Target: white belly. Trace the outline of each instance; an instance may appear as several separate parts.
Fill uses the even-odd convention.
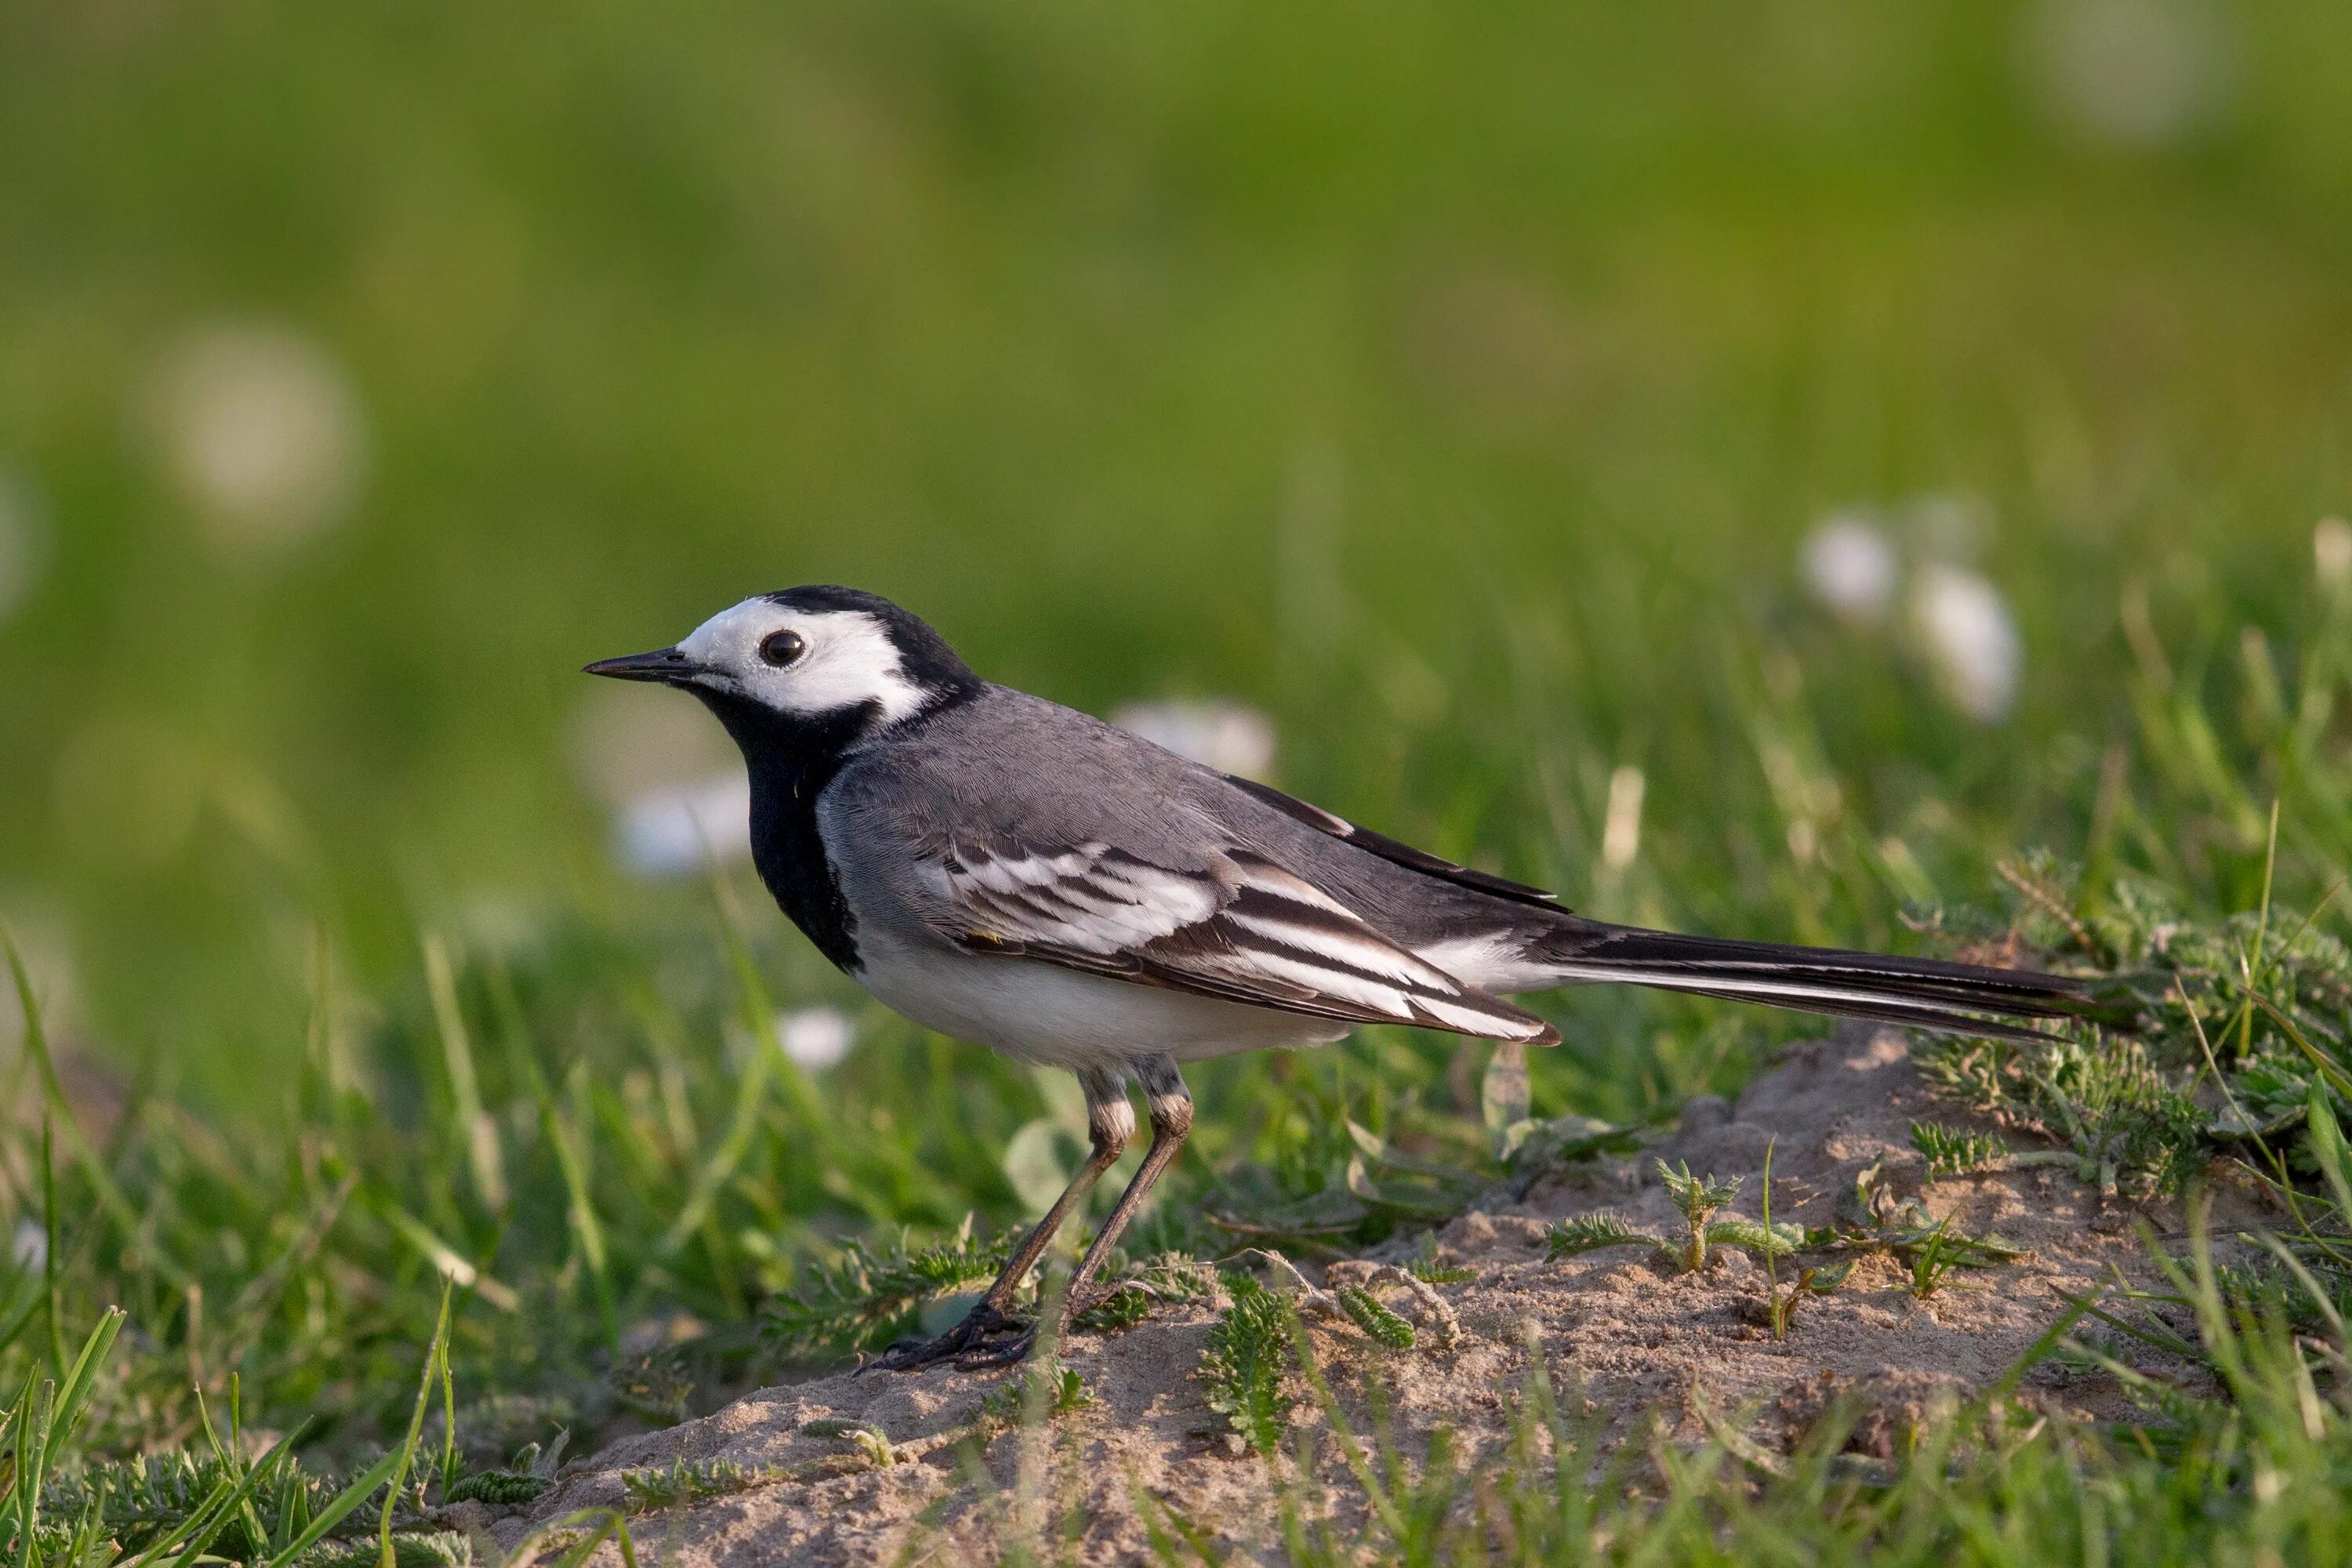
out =
[[[1018,1059],[1065,1067],[1116,1065],[1153,1052],[1192,1061],[1245,1050],[1328,1043],[1344,1036],[1352,1026],[1106,977],[1027,959],[964,953],[942,947],[914,948],[870,939],[861,941],[859,979],[878,1000],[918,1023],[955,1037],[991,1047]]]

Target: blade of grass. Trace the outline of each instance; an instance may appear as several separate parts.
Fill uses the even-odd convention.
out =
[[[618,1345],[619,1327],[609,1276],[605,1237],[593,1204],[587,1164],[576,1140],[584,1135],[585,1114],[567,1116],[557,1112],[551,1097],[542,1104],[550,1139],[554,1148],[567,1195],[567,1213],[593,1284],[608,1341]],[[567,1089],[573,1106],[583,1110],[587,1093],[587,1063],[576,1060],[571,1069]]]
[[[395,1449],[383,1455],[377,1463],[350,1483],[288,1544],[268,1560],[264,1568],[288,1568],[394,1477],[403,1461],[403,1451]]]
[[[41,1163],[44,1236],[42,1268],[47,1331],[53,1368],[60,1380],[66,1376],[62,1299],[59,1279],[60,1250],[57,1205],[52,1119],[44,1113],[41,1129]]]
[[[48,1454],[44,1439],[55,1410],[56,1383],[45,1381],[41,1385],[41,1403],[36,1410],[33,1382],[29,1378],[20,1397],[14,1423],[17,1439],[14,1479],[17,1518],[16,1568],[30,1568],[38,1520],[40,1496],[46,1481]]]
[[[1777,1341],[1783,1339],[1785,1324],[1780,1315],[1775,1261],[1778,1247],[1767,1246],[1762,1249],[1767,1279],[1767,1307],[1773,1338]],[[1767,1239],[1773,1236],[1771,1217],[1772,1163],[1777,1139],[1769,1139],[1763,1163],[1761,1204],[1762,1224]]]
[[[497,1125],[483,1103],[469,1035],[457,993],[455,973],[446,946],[437,933],[426,932],[421,942],[429,996],[441,1041],[459,1130],[466,1138],[474,1187],[487,1212],[496,1216],[508,1207],[509,1191]]]
[[[2314,1080],[2306,1096],[2306,1125],[2311,1150],[2333,1193],[2340,1217],[2352,1223],[2352,1174],[2348,1174],[2345,1141],[2333,1111],[2332,1098],[2324,1082]]]
[[[392,1536],[394,1510],[412,1461],[421,1441],[423,1426],[435,1385],[437,1364],[446,1357],[455,1280],[445,1279],[438,1319],[425,1361],[416,1398],[385,1500],[379,1525],[380,1568],[398,1568]]]
[[[126,1315],[121,1309],[110,1307],[102,1314],[62,1382],[56,1413],[47,1440],[52,1452],[61,1446],[87,1405],[94,1390],[94,1380],[101,1364],[110,1352]]]
[[[637,1568],[637,1561],[625,1515],[618,1509],[583,1510],[551,1522],[528,1534],[504,1558],[511,1563],[528,1563],[542,1541],[568,1530],[595,1525],[593,1531],[572,1542],[546,1568],[579,1568],[605,1541],[613,1539],[626,1568]]]
[[[807,1080],[784,1054],[776,1032],[774,1009],[742,934],[739,912],[715,865],[712,877],[723,942],[736,976],[744,1025],[754,1043],[751,1058],[741,1075],[728,1130],[712,1153],[697,1172],[686,1201],[656,1247],[656,1257],[672,1257],[699,1231],[719,1190],[732,1175],[752,1145],[772,1071],[780,1076],[785,1098],[820,1153],[830,1142],[825,1131],[829,1124]]]
[[[103,1205],[127,1237],[141,1237],[143,1226],[140,1214],[129,1201],[79,1125],[58,1077],[28,971],[10,929],[0,921],[0,954],[5,954],[19,1001],[25,1049],[33,1061],[52,1116],[62,1126],[67,1142]],[[194,1281],[192,1276],[163,1250],[160,1241],[150,1237],[141,1249],[153,1268],[181,1292]]]
[[[189,1568],[197,1562],[231,1517],[247,1508],[250,1498],[291,1455],[290,1436],[274,1445],[225,1495],[217,1495],[215,1504],[186,1528],[182,1552],[173,1560],[171,1568]]]

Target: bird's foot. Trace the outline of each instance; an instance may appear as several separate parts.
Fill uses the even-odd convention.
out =
[[[1009,1364],[1026,1355],[1035,1340],[1034,1325],[1023,1319],[1010,1317],[983,1299],[960,1322],[929,1342],[910,1338],[897,1342],[858,1371],[909,1371],[950,1360],[961,1368],[981,1368]]]

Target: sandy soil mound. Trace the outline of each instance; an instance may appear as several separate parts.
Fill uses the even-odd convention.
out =
[[[1923,1194],[1931,1215],[2032,1248],[2026,1259],[1969,1274],[1922,1302],[1891,1258],[1865,1258],[1839,1291],[1807,1302],[1785,1342],[1760,1327],[1763,1270],[1745,1254],[1725,1253],[1703,1274],[1672,1276],[1633,1249],[1548,1261],[1543,1233],[1550,1221],[1604,1208],[1668,1234],[1681,1224],[1652,1171],[1651,1154],[1748,1182],[1736,1210],[1751,1217],[1768,1141],[1774,1143],[1774,1219],[1823,1226],[1864,1168],[1882,1163],[1895,1191],[1918,1194],[1922,1163],[1908,1143],[1914,1120],[1967,1121],[1927,1094],[1898,1037],[1859,1029],[1793,1049],[1732,1107],[1709,1097],[1691,1104],[1675,1131],[1641,1156],[1569,1168],[1517,1205],[1460,1216],[1439,1232],[1440,1259],[1478,1270],[1473,1282],[1443,1288],[1462,1328],[1454,1348],[1384,1352],[1349,1324],[1309,1321],[1317,1354],[1363,1432],[1366,1390],[1378,1382],[1400,1447],[1417,1453],[1432,1428],[1449,1426],[1468,1451],[1502,1441],[1533,1344],[1549,1356],[1553,1377],[1622,1432],[1657,1413],[1684,1439],[1701,1436],[1690,1396],[1696,1384],[1716,1410],[1760,1409],[1752,1430],[1762,1443],[1787,1442],[1830,1394],[1844,1390],[1885,1408],[1860,1433],[1880,1443],[1940,1389],[1982,1386],[2011,1367],[2074,1295],[2116,1279],[2155,1282],[2128,1208],[2052,1169],[1936,1182]],[[1026,1496],[1057,1518],[1082,1517],[1086,1562],[1130,1562],[1146,1549],[1139,1493],[1165,1498],[1241,1561],[1271,1555],[1277,1481],[1291,1463],[1241,1455],[1193,1376],[1214,1310],[1167,1305],[1128,1332],[1074,1339],[1066,1354],[1097,1400],[1035,1436],[1005,1431],[971,1459],[970,1443],[924,1443],[971,1423],[1009,1373],[840,1374],[751,1394],[709,1417],[622,1442],[583,1462],[531,1508],[477,1521],[509,1547],[533,1527],[578,1509],[623,1503],[625,1473],[709,1460],[791,1469],[800,1478],[642,1514],[632,1522],[640,1548],[688,1565],[888,1562],[908,1546],[934,1545],[943,1560],[987,1561]],[[2126,1413],[2111,1385],[2045,1364],[2029,1377],[2024,1395],[2096,1415]],[[906,1460],[878,1468],[804,1426],[833,1419],[881,1429]],[[1294,1424],[1313,1430],[1325,1423],[1296,1377]],[[1333,1463],[1333,1495],[1352,1494]],[[2160,1231],[2179,1216],[2148,1214]]]

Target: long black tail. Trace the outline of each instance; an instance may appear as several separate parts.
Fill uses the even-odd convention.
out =
[[[2024,1039],[2047,1038],[2041,1031],[1997,1020],[2081,1017],[2095,1005],[2086,982],[2059,975],[1883,954],[1690,936],[1570,918],[1539,940],[1531,957],[1555,970],[1559,984],[1614,982],[1718,996],[1784,1008],[1970,1035]]]

